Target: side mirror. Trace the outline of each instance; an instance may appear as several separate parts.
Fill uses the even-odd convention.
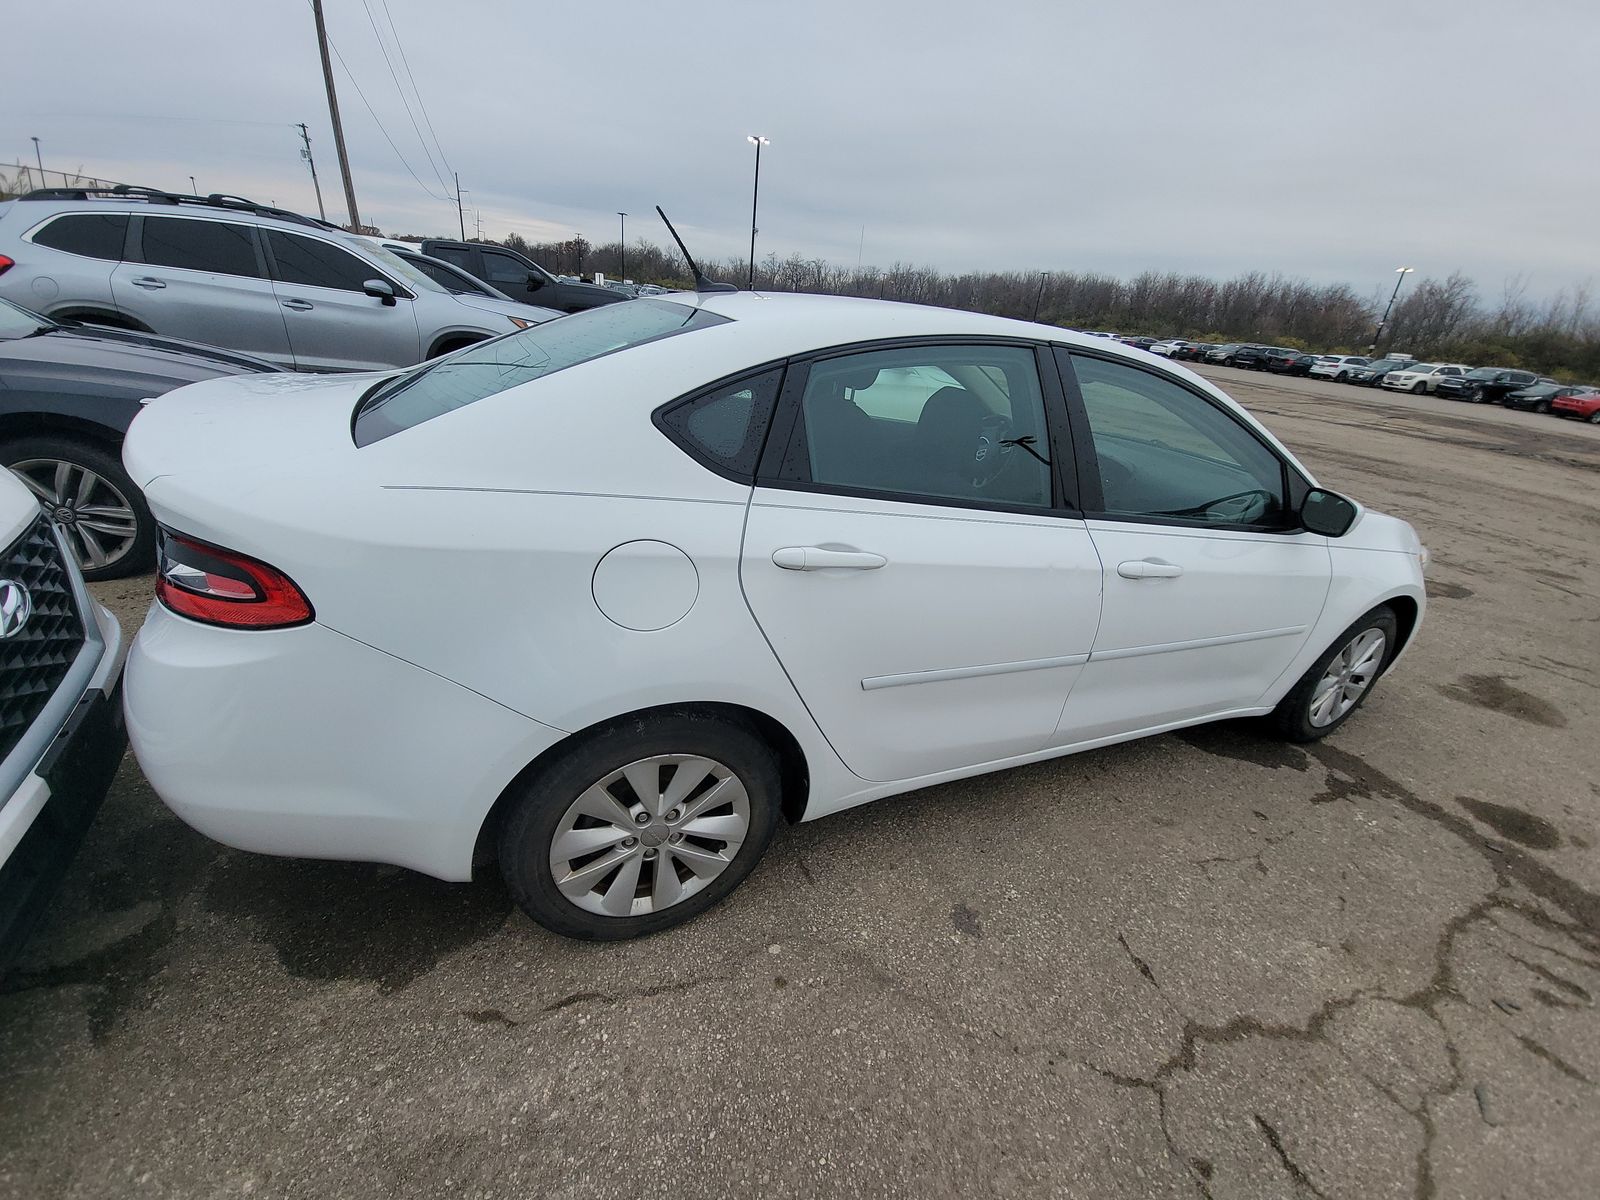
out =
[[[363,292],[368,296],[380,299],[385,306],[394,306],[396,302],[396,293],[392,285],[384,280],[375,278],[364,281],[362,288]]]
[[[527,287],[529,291],[538,291],[546,285],[544,279],[540,274],[529,272],[527,279]]]
[[[1357,506],[1347,498],[1332,492],[1321,489],[1313,489],[1307,493],[1299,513],[1302,526],[1308,531],[1332,538],[1341,537],[1351,528],[1358,514]]]

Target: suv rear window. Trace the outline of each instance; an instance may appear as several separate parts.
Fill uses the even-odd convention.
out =
[[[640,300],[632,303],[607,305],[577,313],[447,355],[398,378],[380,384],[364,398],[354,418],[353,433],[357,446],[364,446],[484,398],[575,365],[667,337],[728,322],[729,318],[687,305],[656,300]]]
[[[36,245],[94,258],[118,261],[122,258],[128,220],[127,214],[109,213],[77,213],[60,216],[33,235],[32,241]]]
[[[236,224],[203,219],[159,216],[144,216],[141,236],[143,260],[146,264],[252,278],[261,277],[250,227]]]

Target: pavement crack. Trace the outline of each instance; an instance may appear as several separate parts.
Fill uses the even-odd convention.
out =
[[[1132,950],[1123,933],[1119,930],[1116,936],[1125,953],[1142,976],[1154,987],[1159,991],[1160,986],[1151,968],[1146,961]]]
[[[1306,1172],[1288,1153],[1276,1128],[1257,1112],[1253,1116],[1256,1124],[1261,1131],[1281,1164],[1297,1187],[1326,1200],[1325,1194],[1313,1184]]]

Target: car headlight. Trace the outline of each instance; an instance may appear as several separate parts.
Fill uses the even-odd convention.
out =
[[[525,319],[515,316],[508,316],[508,318],[516,329],[523,330],[535,326],[537,322]]]

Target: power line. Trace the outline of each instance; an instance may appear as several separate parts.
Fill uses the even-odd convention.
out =
[[[431,198],[444,203],[450,203],[450,197],[435,194],[431,190],[416,173],[384,126],[335,45],[330,38],[329,45],[359,97],[388,143],[419,187]]]
[[[362,0],[363,6],[394,85],[411,124],[430,166],[445,192],[450,191],[450,186],[443,177],[423,136],[409,101],[395,71],[387,46],[377,24],[368,0]]]
[[[438,157],[448,171],[453,171],[444,153],[419,90],[415,82],[403,44],[399,36],[389,9],[388,0],[382,0],[384,11],[397,49],[418,105],[438,153]]]

